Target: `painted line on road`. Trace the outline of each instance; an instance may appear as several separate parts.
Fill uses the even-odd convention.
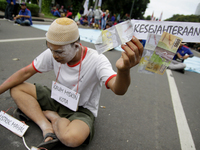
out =
[[[167,69],[166,71],[169,83],[169,84],[171,95],[174,111],[177,125],[179,136],[181,148],[183,150],[196,150],[192,136],[187,121],[183,108],[181,101],[176,84],[172,74],[171,70]]]
[[[0,40],[0,43],[7,42],[11,42],[24,41],[38,40],[43,40],[47,38],[45,37],[37,37],[35,38],[24,38],[12,39],[8,39]]]

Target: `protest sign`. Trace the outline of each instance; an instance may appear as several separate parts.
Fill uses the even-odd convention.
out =
[[[75,92],[75,91],[72,90],[54,81],[52,81],[52,85],[51,98],[52,98],[58,102],[66,107],[67,107],[72,110],[75,111],[77,111],[79,100],[80,94]]]
[[[29,126],[21,122],[13,117],[2,111],[0,113],[0,124],[17,135],[21,137],[22,137],[28,128]]]

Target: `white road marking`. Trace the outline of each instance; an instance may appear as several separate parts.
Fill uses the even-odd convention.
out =
[[[171,95],[174,111],[177,125],[179,136],[181,148],[183,150],[196,150],[192,136],[188,125],[187,121],[182,105],[181,101],[176,84],[172,74],[171,70],[167,69],[166,71],[169,83],[169,84]]]
[[[37,37],[35,38],[25,38],[11,39],[6,39],[0,40],[0,43],[5,42],[11,42],[24,41],[38,40],[43,40],[47,38],[45,37]]]

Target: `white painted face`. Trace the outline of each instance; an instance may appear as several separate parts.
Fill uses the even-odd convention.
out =
[[[48,48],[52,51],[53,56],[56,61],[61,63],[64,64],[69,62],[74,58],[80,47],[81,46],[76,46],[80,44],[76,44],[76,43],[72,45],[70,44],[69,44],[62,46],[52,44],[48,43],[47,44]]]

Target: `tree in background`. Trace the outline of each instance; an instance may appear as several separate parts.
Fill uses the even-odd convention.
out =
[[[51,11],[51,4],[52,0],[42,0],[42,8],[41,9],[42,13],[47,14],[51,14],[50,9]]]
[[[169,18],[164,21],[174,21],[189,22],[200,22],[200,14],[199,16],[195,15],[184,15],[176,14],[174,15],[170,18]]]
[[[134,4],[131,16],[131,20],[132,18],[137,19],[144,19],[144,14],[146,10],[148,3],[150,3],[150,0],[116,0],[118,1],[114,0],[103,0],[102,3],[102,9],[106,10],[107,9],[113,14],[120,14],[122,17],[122,19],[124,15],[125,17],[125,14],[130,14],[131,9],[133,1],[134,1]]]

